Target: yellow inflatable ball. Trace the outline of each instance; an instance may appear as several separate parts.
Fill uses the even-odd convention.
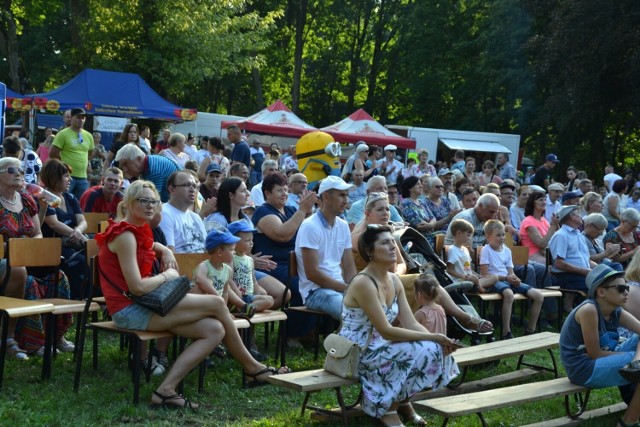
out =
[[[330,134],[320,131],[313,131],[302,136],[298,141],[296,145],[296,150],[299,170],[307,177],[310,189],[319,181],[330,175],[334,175],[339,176],[341,167],[340,161],[341,151],[341,146]]]

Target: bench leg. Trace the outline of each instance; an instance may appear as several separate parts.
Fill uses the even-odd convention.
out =
[[[305,398],[304,398],[301,410],[301,417],[305,416],[304,415],[304,413],[307,407],[308,401],[309,398],[311,393],[310,392],[306,392],[305,394]]]
[[[517,363],[516,370],[520,369],[523,366],[527,366],[532,368],[546,371],[553,372],[555,378],[558,378],[558,369],[556,360],[554,355],[552,349],[547,349],[548,354],[549,353],[552,365],[552,369],[544,366],[531,363],[524,362],[523,359],[525,356],[525,354],[520,355]]]
[[[336,392],[337,400],[340,407],[342,416],[343,424],[346,427],[348,424],[347,412],[347,408],[345,406],[343,395],[342,395],[340,386],[335,388]]]
[[[573,395],[575,400],[578,402],[578,412],[572,413],[570,406],[570,395],[565,395],[565,408],[567,416],[572,419],[578,419],[579,416],[583,414],[586,409],[590,395],[590,388],[585,392],[584,397],[580,393]]]
[[[479,418],[483,427],[487,427],[487,424],[485,419],[482,413],[478,412],[477,415]]]
[[[466,375],[468,371],[468,366],[465,366],[462,371],[461,375],[457,378],[455,382],[450,382],[445,386],[448,388],[452,390],[454,390],[458,388],[463,384],[466,377]]]

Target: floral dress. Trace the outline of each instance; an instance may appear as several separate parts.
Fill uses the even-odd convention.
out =
[[[437,221],[439,221],[448,216],[451,211],[451,203],[448,197],[440,197],[440,204],[438,205],[433,202],[430,198],[424,197],[423,203],[435,217]],[[446,231],[448,227],[449,223],[445,223],[439,231]]]
[[[101,144],[97,144],[94,148],[94,155],[90,162],[90,171],[88,177],[91,185],[94,186],[99,184],[102,176],[103,167],[106,156],[106,152],[105,147]]]
[[[400,204],[399,208],[402,216],[410,225],[412,227],[417,229],[417,224],[423,221],[428,222],[436,218],[421,198],[418,199],[419,205],[415,204],[410,198],[404,198]],[[421,232],[433,247],[435,244],[435,238],[433,233]]]
[[[419,392],[429,388],[436,389],[445,386],[460,373],[458,367],[451,355],[445,356],[440,345],[432,341],[420,341],[394,342],[386,340],[375,330],[362,308],[354,308],[343,305],[341,335],[357,343],[362,349],[372,335],[367,347],[362,350],[358,370],[358,374],[363,393],[362,408],[364,412],[373,417],[379,418],[386,414],[393,403],[407,399]],[[389,324],[393,322],[398,315],[397,292],[390,307],[382,306]]]
[[[607,232],[603,239],[604,246],[608,243],[619,244],[621,249],[621,254],[633,251],[636,247],[640,245],[640,232],[637,228],[632,231],[633,242],[625,242],[621,237],[618,232],[614,229]],[[621,263],[625,268],[631,260],[631,258],[626,259],[628,260]]]

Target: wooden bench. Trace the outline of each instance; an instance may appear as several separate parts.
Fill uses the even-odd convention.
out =
[[[529,383],[472,393],[417,401],[413,402],[415,407],[445,417],[442,426],[446,426],[450,418],[472,414],[477,414],[483,426],[488,426],[482,412],[490,410],[549,399],[560,396],[564,396],[567,416],[573,419],[579,417],[584,411],[588,402],[590,390],[583,386],[572,384],[568,378],[557,378],[552,380]],[[579,395],[579,406],[577,412],[571,412],[570,403],[570,395]]]
[[[558,378],[557,364],[552,350],[558,347],[559,341],[559,333],[545,332],[515,338],[508,341],[508,346],[503,342],[493,342],[459,349],[454,354],[454,358],[462,371],[459,380],[454,384],[450,384],[448,393],[455,394],[470,390],[474,391],[494,386],[498,384],[511,383],[534,376],[541,371],[550,371]],[[306,394],[301,409],[302,416],[308,407],[322,414],[342,417],[343,423],[347,425],[347,419],[359,403],[360,397],[352,405],[345,405],[341,387],[357,384],[359,380],[352,380],[344,379],[320,369],[298,372],[269,377],[268,382]],[[462,386],[469,367],[480,364],[515,356],[519,357],[515,372],[496,376],[496,381],[478,381]],[[308,401],[311,393],[334,388],[340,410],[335,411],[309,406]],[[550,354],[552,368],[523,362],[524,356],[544,349]],[[430,396],[444,393],[439,391],[428,392]],[[521,369],[522,365],[533,369]]]

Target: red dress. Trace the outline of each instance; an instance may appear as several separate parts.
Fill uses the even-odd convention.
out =
[[[122,292],[128,292],[128,286],[123,275],[119,262],[118,255],[108,248],[108,244],[115,238],[125,232],[132,232],[136,240],[136,253],[137,263],[142,278],[151,276],[153,266],[155,258],[155,253],[152,248],[154,243],[152,231],[149,225],[137,226],[124,221],[116,222],[110,219],[108,228],[102,233],[96,234],[95,238],[99,247],[99,267],[101,271],[101,288],[106,301],[109,313],[113,314],[134,303]],[[109,282],[119,288],[118,292]]]

